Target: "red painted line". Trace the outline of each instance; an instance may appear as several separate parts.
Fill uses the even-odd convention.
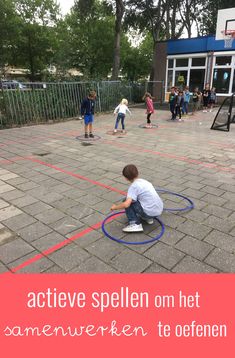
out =
[[[106,185],[102,183],[91,179],[80,175],[66,170],[58,167],[49,163],[44,162],[33,157],[29,157],[25,159],[27,159],[40,164],[54,169],[60,172],[67,174],[71,176],[79,179],[84,180],[93,184],[104,188],[110,190],[114,191],[120,194],[124,195],[127,194],[123,191],[116,188],[114,188],[108,185]]]
[[[163,157],[175,159],[177,160],[195,164],[204,167],[214,169],[221,171],[227,171],[233,173],[235,173],[235,169],[228,167],[226,167],[220,166],[216,164],[208,163],[197,160],[191,159],[188,157],[183,157],[175,155],[170,153],[166,153],[155,151],[148,149],[146,149],[140,146],[136,146],[123,143],[118,143],[111,141],[105,140],[101,143],[106,143],[113,146],[126,148],[132,151],[136,152],[140,152],[149,153]]]
[[[35,256],[27,260],[19,265],[15,267],[10,268],[11,272],[14,273],[20,270],[21,269],[26,267],[33,263],[37,262],[39,260],[44,257],[48,257],[48,255],[53,253],[58,250],[74,241],[97,229],[101,227],[103,221],[101,221],[91,226],[69,238],[55,245]],[[107,220],[107,223],[113,220],[117,217],[121,215],[123,215],[119,213],[117,213],[117,214]]]

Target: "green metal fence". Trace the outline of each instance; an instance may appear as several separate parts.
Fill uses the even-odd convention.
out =
[[[1,82],[0,95],[0,120],[3,127],[20,126],[35,123],[48,122],[49,120],[60,121],[69,118],[75,118],[79,116],[80,112],[80,107],[82,99],[86,96],[88,91],[92,89],[97,91],[96,112],[103,112],[113,110],[122,98],[127,98],[130,103],[136,103],[140,102],[146,87],[146,83],[132,83],[116,81],[103,81],[99,82],[80,82],[34,83],[23,83],[18,89],[14,84],[14,88]]]

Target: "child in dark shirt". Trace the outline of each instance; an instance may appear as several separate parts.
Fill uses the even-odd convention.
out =
[[[200,108],[201,92],[200,92],[198,87],[196,87],[193,92],[192,99],[193,105],[193,109],[192,114],[196,114],[194,113],[200,109]]]
[[[172,87],[171,90],[169,97],[170,113],[171,111],[172,116],[171,120],[175,120],[176,118],[176,100],[177,96],[175,92],[175,87]]]
[[[95,106],[96,92],[92,90],[93,91],[90,91],[87,97],[82,101],[81,106],[81,115],[84,116],[85,136],[85,138],[94,138],[94,136],[92,132],[92,130],[94,119],[94,110]],[[88,134],[89,132],[89,136]]]
[[[209,84],[207,83],[205,87],[205,90],[204,88],[202,92],[203,102],[203,112],[207,112],[210,98],[210,95],[211,93]]]
[[[181,120],[181,114],[184,103],[184,97],[183,92],[184,91],[180,90],[178,96],[176,98],[176,111],[175,109],[176,117],[177,119]]]

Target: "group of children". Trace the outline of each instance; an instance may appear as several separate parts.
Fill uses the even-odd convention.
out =
[[[189,109],[189,104],[191,96],[188,85],[184,90],[179,89],[176,87],[172,87],[170,92],[169,99],[170,111],[172,116],[171,119],[174,120],[178,119],[181,120],[182,114],[187,116]],[[192,94],[192,114],[201,109],[201,102],[203,102],[203,112],[212,111],[213,107],[216,102],[216,92],[214,86],[211,90],[209,84],[207,84],[201,93],[198,87],[195,88]]]
[[[96,95],[96,91],[90,91],[87,97],[82,101],[81,106],[81,116],[84,117],[85,135],[84,134],[85,139],[94,138],[93,131],[94,112]],[[113,133],[117,133],[119,123],[121,120],[122,133],[125,133],[125,117],[127,112],[131,116],[131,112],[128,107],[128,99],[123,98],[118,106],[114,109],[114,115],[118,114],[117,115],[116,121]],[[144,102],[145,100],[146,106],[147,121],[146,128],[151,128],[152,127],[150,118],[154,111],[153,98],[150,93],[146,92],[143,97]]]
[[[132,164],[125,166],[122,172],[123,175],[131,184],[128,190],[127,195],[125,200],[119,204],[113,204],[110,211],[125,209],[126,214],[128,221],[128,225],[122,229],[125,233],[137,232],[143,232],[142,220],[148,224],[153,224],[153,218],[160,216],[163,210],[163,203],[161,199],[152,184],[146,180],[139,178],[138,168]],[[87,97],[82,101],[81,108],[81,114],[84,118],[85,132],[85,138],[94,138],[92,130],[92,126],[94,118],[94,111],[96,95],[96,91],[90,91]],[[122,131],[125,131],[125,126],[124,122],[126,113],[132,114],[128,108],[128,102],[126,99],[122,99],[121,103],[115,108],[114,112],[117,116],[114,130],[114,134],[117,131],[119,123],[121,119]],[[150,116],[154,113],[154,108],[151,93],[146,92],[143,98],[146,104],[147,124],[150,128],[151,124]]]

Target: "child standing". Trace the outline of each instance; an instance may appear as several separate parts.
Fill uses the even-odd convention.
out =
[[[172,87],[171,90],[169,97],[169,101],[170,109],[172,116],[171,120],[175,120],[176,116],[175,110],[176,104],[176,100],[177,96],[175,92],[175,87]]]
[[[183,92],[184,91],[180,90],[178,96],[176,98],[176,105],[175,110],[176,118],[180,120],[181,120],[181,113],[184,103],[184,97]]]
[[[216,90],[214,86],[211,90],[209,102],[210,110],[211,113],[216,102]]]
[[[194,113],[199,110],[200,106],[201,92],[200,92],[198,87],[196,87],[193,92],[192,101],[193,99],[193,109],[192,114],[196,114]]]
[[[82,101],[81,106],[81,115],[84,116],[85,136],[85,138],[94,138],[92,127],[93,127],[94,117],[94,110],[95,106],[96,92],[93,90],[91,90],[86,98]],[[89,136],[88,134],[89,132]]]
[[[116,120],[115,129],[114,128],[114,133],[116,133],[118,128],[119,122],[121,119],[122,131],[124,134],[125,132],[125,126],[124,122],[126,114],[127,111],[131,116],[131,112],[128,107],[128,100],[126,99],[122,99],[121,103],[115,108],[114,113],[114,114],[118,113]]]
[[[185,87],[184,96],[184,103],[182,111],[183,115],[188,114],[189,103],[190,101],[190,96],[189,87],[187,86]]]
[[[150,118],[151,116],[154,112],[153,100],[152,100],[153,98],[150,93],[146,92],[143,97],[144,102],[145,100],[147,111],[146,109],[147,119],[147,123],[146,127],[149,128],[151,128],[152,127]]]
[[[153,224],[153,218],[161,215],[163,210],[163,203],[152,184],[146,180],[139,178],[138,170],[136,166],[132,164],[125,166],[122,172],[123,175],[131,184],[128,190],[127,196],[125,200],[121,203],[112,205],[111,210],[116,210],[125,209],[126,215],[128,219],[129,225],[122,229],[125,232],[139,232],[143,231],[143,227],[141,223],[141,219],[149,224]]]
[[[205,87],[205,90],[204,88],[202,92],[203,100],[203,112],[207,112],[208,108],[208,106],[210,98],[211,91],[210,90],[210,85],[207,83]]]

